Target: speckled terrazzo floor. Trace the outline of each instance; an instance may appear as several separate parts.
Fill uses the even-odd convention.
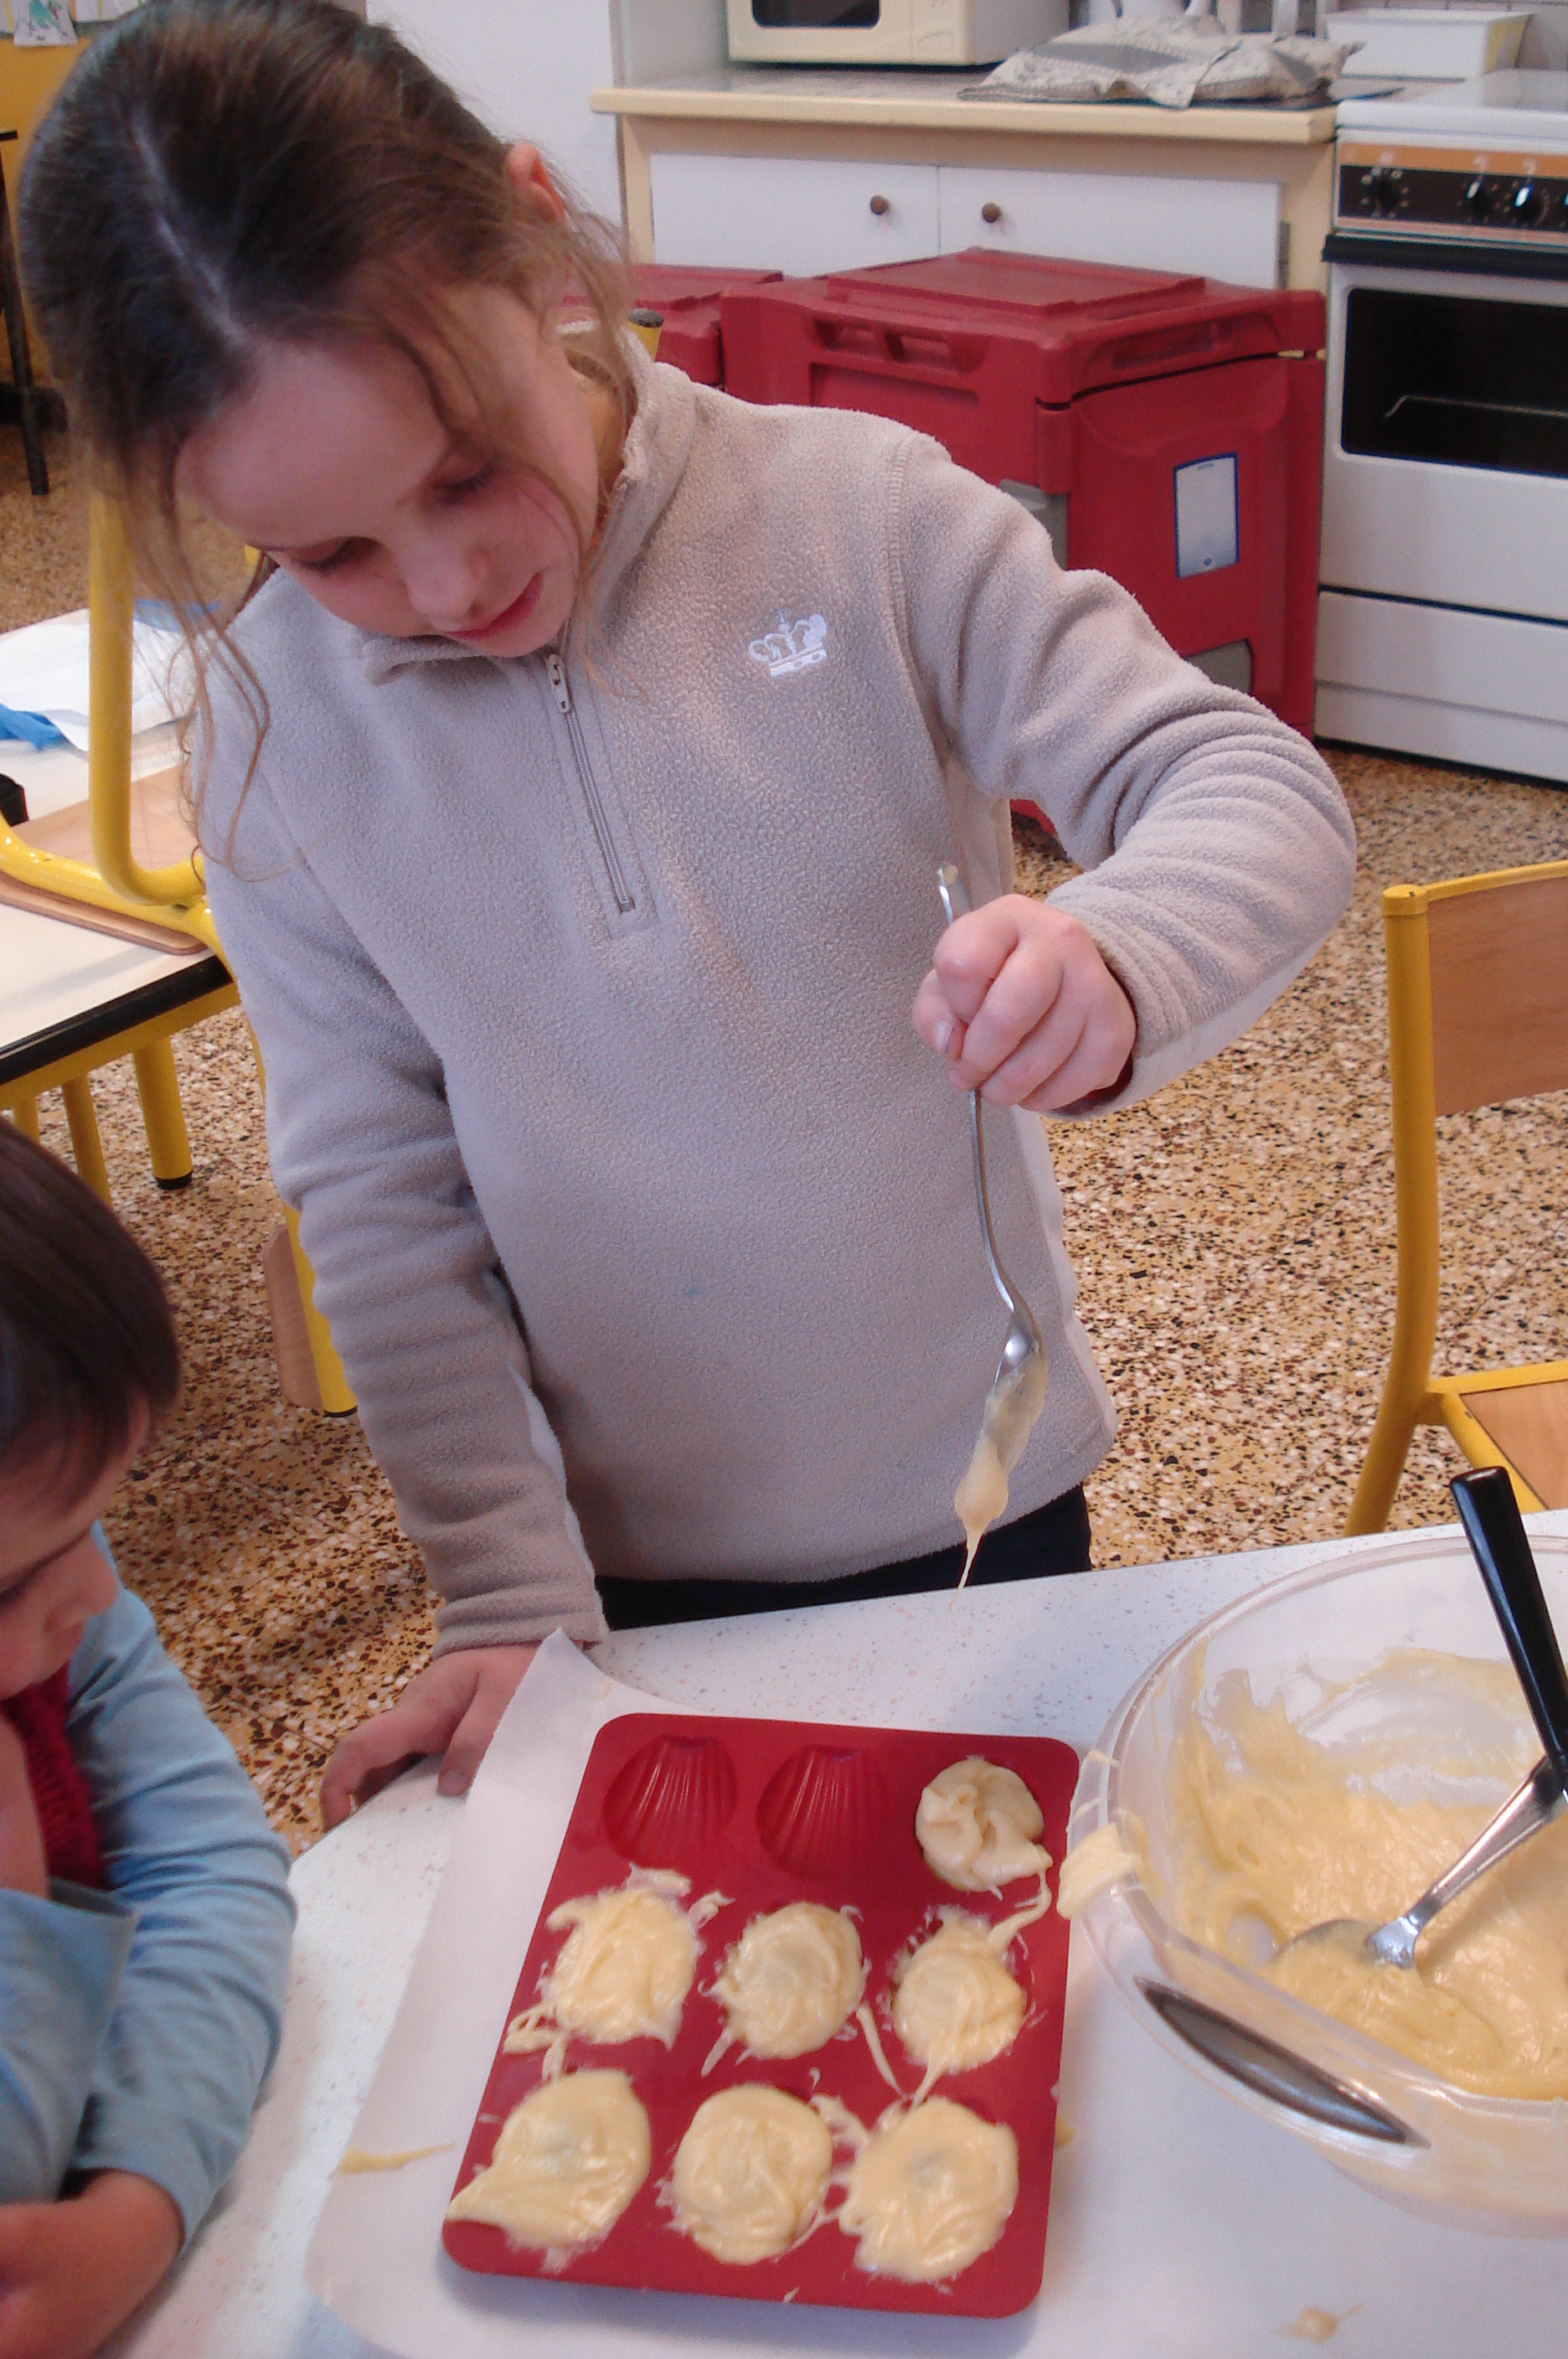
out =
[[[0,427],[0,632],[85,605],[87,593],[85,542],[79,506],[70,496],[65,437],[49,432],[41,438],[52,487],[47,496],[35,498],[28,488],[19,432],[12,427]]]
[[[1568,793],[1329,749],[1358,821],[1362,862],[1354,908],[1312,967],[1242,1042],[1144,1107],[1052,1136],[1085,1319],[1123,1419],[1119,1440],[1089,1486],[1098,1563],[1116,1564],[1332,1536],[1342,1525],[1376,1403],[1391,1322],[1394,1274],[1378,892],[1388,883],[1568,855]],[[149,1600],[169,1645],[258,1781],[276,1822],[298,1843],[315,1832],[314,1784],[335,1734],[391,1697],[430,1643],[423,1578],[358,1430],[287,1408],[273,1380],[259,1260],[278,1212],[267,1177],[255,1076],[240,1019],[228,1016],[175,1043],[197,1169],[191,1190],[167,1198],[150,1181],[129,1065],[99,1076],[94,1091],[117,1207],[164,1266],[180,1312],[187,1364],[187,1402],[112,1511],[109,1528],[125,1578]],[[1554,1097],[1443,1124],[1447,1272],[1439,1347],[1451,1364],[1563,1353],[1568,1302],[1568,1101]],[[1393,1520],[1411,1526],[1446,1517],[1447,1446],[1419,1438]],[[9,625],[81,599],[66,583],[49,604],[12,594],[11,520],[0,475]],[[1045,890],[1054,875],[1042,836],[1019,833],[1020,882]],[[45,1139],[66,1151],[57,1100],[42,1107]],[[46,564],[30,577],[34,599],[57,577]]]

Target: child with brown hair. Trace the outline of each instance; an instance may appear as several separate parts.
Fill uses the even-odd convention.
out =
[[[340,1745],[322,1792],[329,1823],[413,1751],[444,1751],[443,1789],[461,1791],[544,1633],[924,1588],[957,1579],[953,1506],[1002,1333],[977,1231],[960,1090],[984,1089],[999,1252],[1041,1326],[1051,1377],[1044,1412],[1012,1477],[1012,1518],[981,1545],[976,1582],[1086,1565],[1083,1483],[1115,1425],[1081,1325],[1042,1123],[1134,1102],[1236,1036],[1305,963],[1348,899],[1354,834],[1335,783],[1311,748],[1260,707],[1181,663],[1110,580],[1060,571],[1037,522],[924,438],[873,416],[748,407],[652,363],[623,332],[613,258],[530,147],[499,142],[391,35],[322,0],[150,0],[91,49],[33,143],[21,201],[25,276],[86,461],[130,506],[145,566],[197,622],[183,525],[199,511],[265,552],[264,581],[212,654],[195,760],[211,902],[267,1064],[269,1147],[371,1440],[442,1600],[437,1656],[394,1707]],[[1010,797],[1041,804],[1083,873],[1039,903],[1011,892]],[[956,858],[975,907],[937,940],[936,867]]]
[[[253,1787],[158,1643],[147,1608],[120,1586],[97,1518],[179,1389],[178,1346],[158,1273],[112,1214],[62,1164],[0,1122],[0,2359],[83,2359],[153,2288],[202,2217],[237,2156],[279,2036],[292,1917],[286,1847],[269,1831]]]

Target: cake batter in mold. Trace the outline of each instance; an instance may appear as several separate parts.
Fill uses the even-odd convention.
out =
[[[777,2257],[811,2233],[822,2217],[832,2175],[833,2143],[832,2132],[810,2104],[766,2083],[736,2085],[704,2100],[681,2140],[666,2199],[679,2228],[719,2261],[745,2265]]]
[[[916,1834],[928,1865],[942,1881],[960,1891],[998,1893],[1007,1885],[1030,1875],[1043,1876],[1051,1856],[1037,1841],[1044,1827],[1039,1803],[1016,1772],[973,1756],[950,1765],[923,1788],[916,1811]]]
[[[572,1928],[568,1940],[541,1983],[539,2000],[509,2022],[502,2047],[510,2055],[545,2050],[545,2079],[560,2074],[571,2037],[604,2047],[650,2038],[670,2048],[679,2033],[682,2009],[695,1975],[699,1951],[698,1930],[725,1904],[725,1896],[713,1891],[688,1908],[683,1904],[691,1881],[673,1870],[637,1870],[619,1887],[561,1903],[546,1920],[550,1931]]]
[[[1037,1900],[995,1925],[958,1910],[942,1910],[939,1930],[907,1953],[893,1972],[892,2025],[907,2051],[925,2071],[914,2101],[918,2106],[939,2078],[983,2067],[1010,2048],[1024,2020],[1028,2004],[1025,1991],[1007,1967],[1007,1958],[1018,1933],[1049,1912],[1051,1902],[1042,1875]]]
[[[856,1926],[849,1912],[809,1902],[796,1902],[753,1919],[728,1953],[709,1992],[725,2007],[726,2026],[702,2067],[705,2075],[733,2043],[756,2058],[787,2060],[817,2050],[834,2037],[860,2005],[867,1974]]]
[[[652,2158],[649,2119],[626,2074],[612,2069],[571,2073],[543,2083],[508,2114],[495,2145],[491,2161],[453,2195],[446,2218],[499,2226],[516,2245],[543,2249],[550,2265],[561,2267],[575,2251],[605,2236],[646,2180]]]
[[[856,2148],[836,2218],[840,2229],[856,2240],[855,2265],[864,2270],[913,2283],[941,2283],[969,2267],[998,2241],[1018,2197],[1018,2141],[1009,2126],[985,2121],[972,2110],[946,2098],[934,2097],[911,2109],[893,2106],[869,2133],[842,2108],[833,2108],[836,2128]],[[832,2101],[818,2101],[825,2114]]]

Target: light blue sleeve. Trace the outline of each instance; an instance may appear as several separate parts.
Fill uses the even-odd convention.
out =
[[[159,1644],[147,1608],[125,1591],[90,1627],[71,1665],[70,1742],[93,1795],[111,1894],[135,1912],[135,1931],[108,2023],[95,2056],[70,2167],[136,2171],[165,2188],[180,2210],[188,2236],[199,2223],[245,2143],[256,2096],[278,2047],[294,1909],[287,1881],[289,1855],[234,1756]]]
[[[109,2024],[135,1930],[133,1912],[111,1896],[57,1882],[47,1898],[11,1890],[0,1891],[0,2204],[53,2200],[71,2161],[96,2059]]]

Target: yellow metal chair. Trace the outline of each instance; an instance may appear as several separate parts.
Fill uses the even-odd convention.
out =
[[[1383,1397],[1346,1528],[1353,1535],[1384,1527],[1417,1424],[1445,1427],[1474,1467],[1506,1466],[1521,1509],[1568,1506],[1568,1361],[1435,1377],[1431,1373],[1440,1288],[1437,1117],[1568,1086],[1568,860],[1418,886],[1392,886],[1383,896],[1388,975],[1390,1068],[1399,1260],[1395,1336]]]
[[[222,950],[205,897],[200,853],[170,865],[147,869],[135,859],[130,840],[133,570],[123,518],[112,504],[98,496],[92,502],[89,549],[89,816],[94,866],[52,853],[16,836],[0,817],[0,869],[19,881],[99,909],[145,919],[195,938],[221,958]],[[267,1273],[280,1366],[289,1396],[339,1415],[355,1407],[325,1321],[313,1303],[313,1277],[299,1242],[297,1214],[284,1208],[294,1286],[289,1288],[277,1255],[268,1251]],[[147,1040],[125,1033],[115,1045],[133,1056],[156,1177],[190,1160],[175,1072],[167,1037]],[[109,1190],[84,1071],[29,1077],[29,1091],[61,1085],[79,1171],[106,1199]],[[36,1132],[36,1101],[30,1096],[12,1107],[23,1128]],[[234,1002],[232,987],[198,1004],[202,1015]],[[290,1366],[303,1366],[303,1378],[290,1382]]]

